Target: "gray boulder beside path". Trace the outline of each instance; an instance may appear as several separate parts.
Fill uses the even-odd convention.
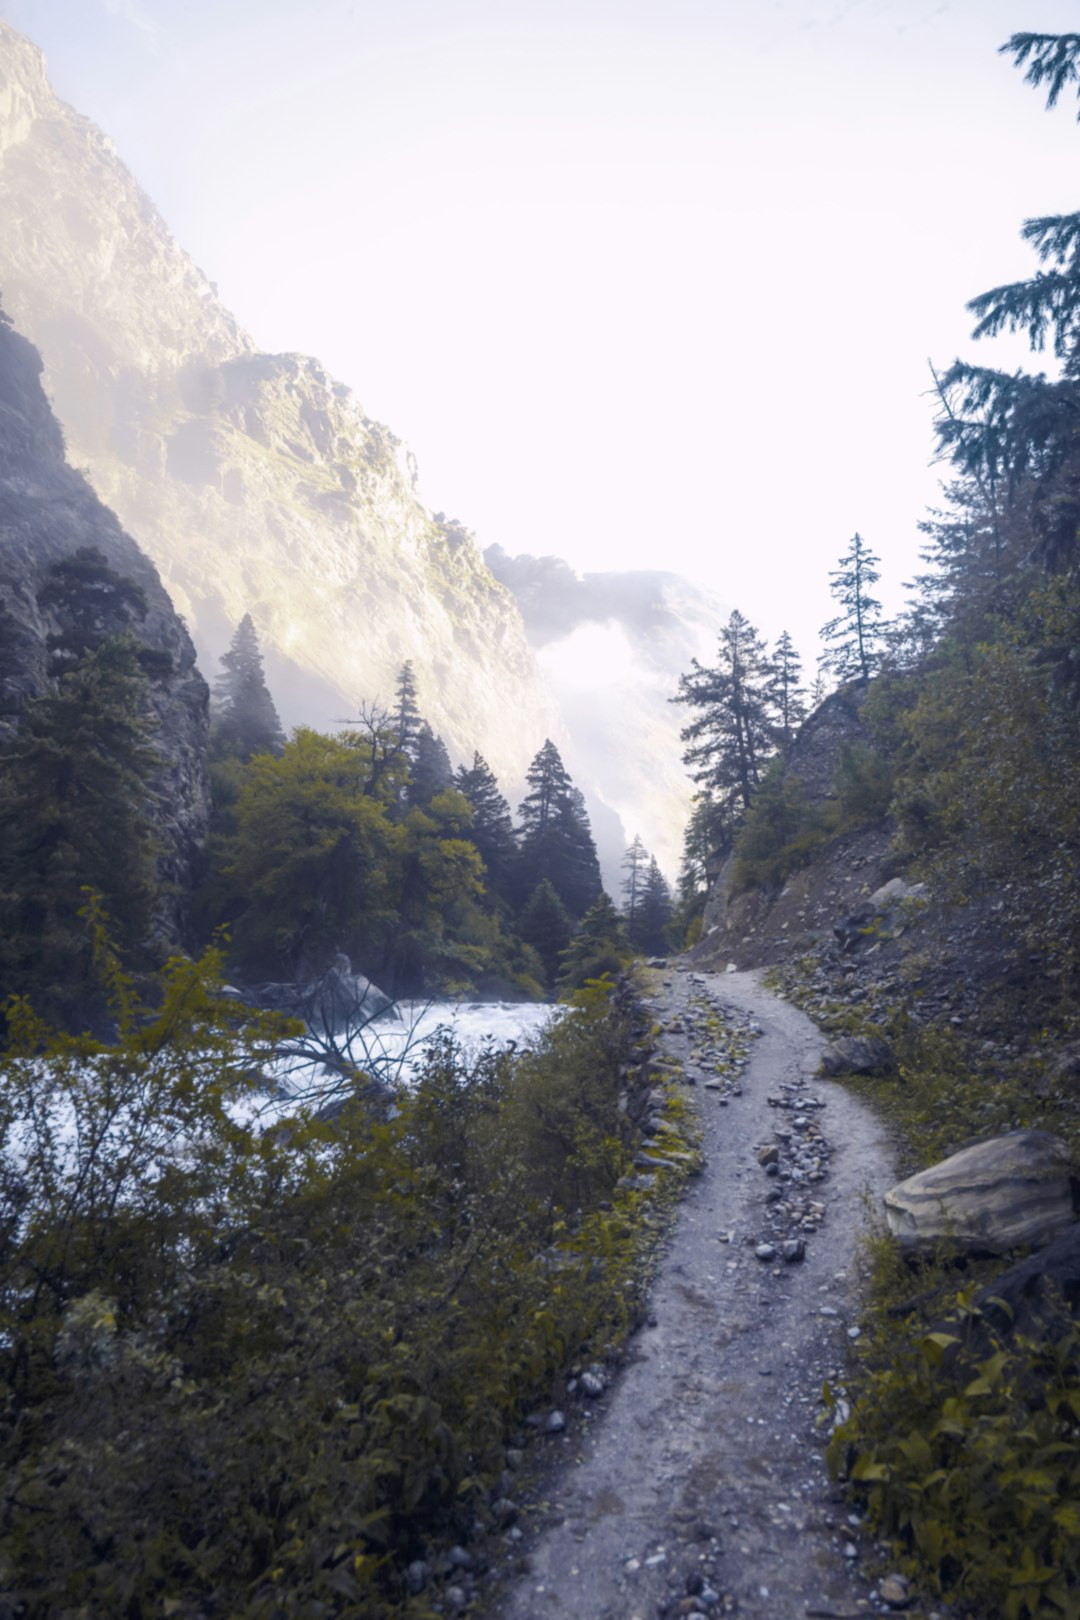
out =
[[[1021,1130],[971,1145],[948,1158],[919,1172],[884,1194],[887,1228],[911,1257],[932,1251],[943,1243],[969,1253],[1001,1254],[1023,1245],[1046,1246],[1067,1230],[1076,1219],[1076,1179],[1065,1142],[1047,1131]]]

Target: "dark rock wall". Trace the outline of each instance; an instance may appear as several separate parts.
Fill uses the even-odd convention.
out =
[[[137,583],[146,597],[145,613],[133,624],[133,633],[150,648],[169,655],[171,671],[154,677],[150,687],[154,718],[152,742],[163,762],[153,782],[155,828],[162,844],[161,873],[165,893],[156,922],[161,945],[168,948],[182,941],[194,860],[207,827],[209,797],[206,764],[209,689],[196,667],[194,646],[162,585],[156,569],[90,487],[83,475],[67,464],[62,433],[41,387],[41,360],[34,346],[5,324],[0,325],[0,738],[10,737],[28,700],[49,690],[47,637],[61,626],[40,608],[36,598],[51,566],[80,547],[97,547],[113,570]]]

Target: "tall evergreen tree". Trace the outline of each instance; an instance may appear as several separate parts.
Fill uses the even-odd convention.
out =
[[[764,769],[775,750],[775,733],[770,696],[770,672],[762,640],[756,629],[736,609],[720,633],[717,666],[708,669],[694,659],[691,672],[681,677],[674,702],[685,704],[698,712],[680,734],[687,746],[682,756],[693,778],[705,788],[733,827],[749,806]]]
[[[784,751],[789,748],[806,713],[805,695],[801,686],[801,663],[793,642],[788,632],[784,630],[776,644],[770,664],[769,697],[773,707],[779,744]]]
[[[822,628],[821,635],[827,646],[822,662],[841,680],[867,679],[879,663],[884,630],[881,605],[869,592],[881,577],[877,567],[879,561],[856,531],[840,561],[840,567],[830,573],[831,591],[842,610]]]
[[[408,787],[406,793],[408,805],[423,808],[430,804],[431,800],[453,785],[453,771],[445,744],[426,721],[422,721],[416,734]]]
[[[570,942],[574,929],[572,918],[549,880],[543,879],[536,886],[521,912],[518,925],[518,931],[523,941],[535,950],[542,964],[549,993],[553,991],[559,973],[562,956]]]
[[[250,614],[245,614],[237,627],[227,652],[220,657],[223,672],[215,684],[216,711],[213,730],[213,745],[216,753],[245,760],[262,753],[281,754],[285,740],[279,717],[265,681],[261,651],[256,630]]]
[[[407,660],[400,668],[395,688],[395,704],[392,721],[398,748],[412,760],[415,756],[416,745],[422,723],[422,719],[417,701],[417,684],[412,662]]]
[[[473,765],[469,767],[461,766],[455,774],[454,785],[463,794],[473,811],[472,839],[484,863],[489,891],[502,899],[508,898],[517,851],[517,844],[509,804],[499,791],[497,780],[487,763],[478,752],[474,752]]]
[[[521,828],[517,886],[519,894],[528,894],[546,877],[574,918],[581,917],[602,889],[599,863],[583,798],[570,779],[555,745],[547,739],[527,770],[526,780],[530,790],[520,807]]]
[[[623,855],[622,868],[625,875],[622,886],[624,901],[623,915],[626,921],[628,935],[632,943],[637,944],[637,917],[648,864],[648,854],[639,835],[635,835],[634,839]]]
[[[147,943],[156,878],[156,847],[148,814],[151,774],[160,761],[149,745],[145,714],[146,684],[133,642],[110,637],[61,677],[55,692],[28,702],[18,736],[6,753],[0,785],[0,808],[8,832],[0,847],[0,962],[4,993],[29,992],[44,1013],[66,1019],[85,1006],[90,984],[90,952],[79,915],[89,887],[101,895],[116,944],[130,957]]]
[[[650,857],[644,880],[636,922],[636,930],[631,930],[631,941],[646,955],[659,954],[666,948],[668,928],[672,920],[673,908],[670,890],[655,857]]]
[[[1080,412],[1080,212],[1031,218],[1022,227],[1022,237],[1033,246],[1042,266],[1033,278],[996,287],[972,299],[968,306],[977,319],[973,337],[993,336],[1005,330],[1026,332],[1033,350],[1043,350],[1049,338],[1064,367],[1059,380],[955,362],[937,382],[942,407],[936,425],[940,450],[963,476],[981,481],[988,504],[1015,494],[1034,477],[1032,517],[1037,554],[1050,566],[1080,566],[1080,471],[1077,466],[1076,433]],[[1026,82],[1047,91],[1047,107],[1052,109],[1065,87],[1080,84],[1080,35],[1016,33],[1000,49],[1025,71]]]

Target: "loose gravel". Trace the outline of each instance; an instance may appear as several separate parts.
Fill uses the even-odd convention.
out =
[[[822,1382],[842,1382],[847,1340],[858,1333],[853,1273],[856,1240],[870,1203],[895,1180],[884,1125],[847,1091],[815,1075],[824,1041],[807,1017],[763,988],[757,973],[699,974],[675,964],[662,972],[652,1003],[662,1029],[661,1052],[697,1104],[706,1168],[689,1190],[655,1283],[648,1323],[633,1339],[622,1372],[592,1402],[590,1422],[552,1428],[529,1448],[548,1447],[545,1499],[527,1508],[507,1532],[504,1553],[490,1573],[483,1611],[492,1620],[644,1620],[684,1614],[738,1614],[782,1620],[889,1612],[874,1552],[823,1467]]]

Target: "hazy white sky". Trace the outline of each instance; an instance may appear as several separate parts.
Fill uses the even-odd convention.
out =
[[[881,556],[889,605],[916,564],[918,518],[935,493],[927,357],[944,366],[959,352],[1010,366],[1026,359],[1021,345],[971,346],[965,299],[1034,268],[1017,232],[1024,216],[1076,208],[1080,133],[1072,103],[1051,114],[996,48],[1014,31],[1080,29],[1080,0],[370,0],[0,0],[0,13],[44,47],[58,92],[105,128],[178,237],[262,347],[313,352],[418,453],[425,499],[511,551],[559,552],[579,568],[670,567],[706,581],[773,637],[787,626],[807,657],[832,606],[826,575],[856,528]]]

